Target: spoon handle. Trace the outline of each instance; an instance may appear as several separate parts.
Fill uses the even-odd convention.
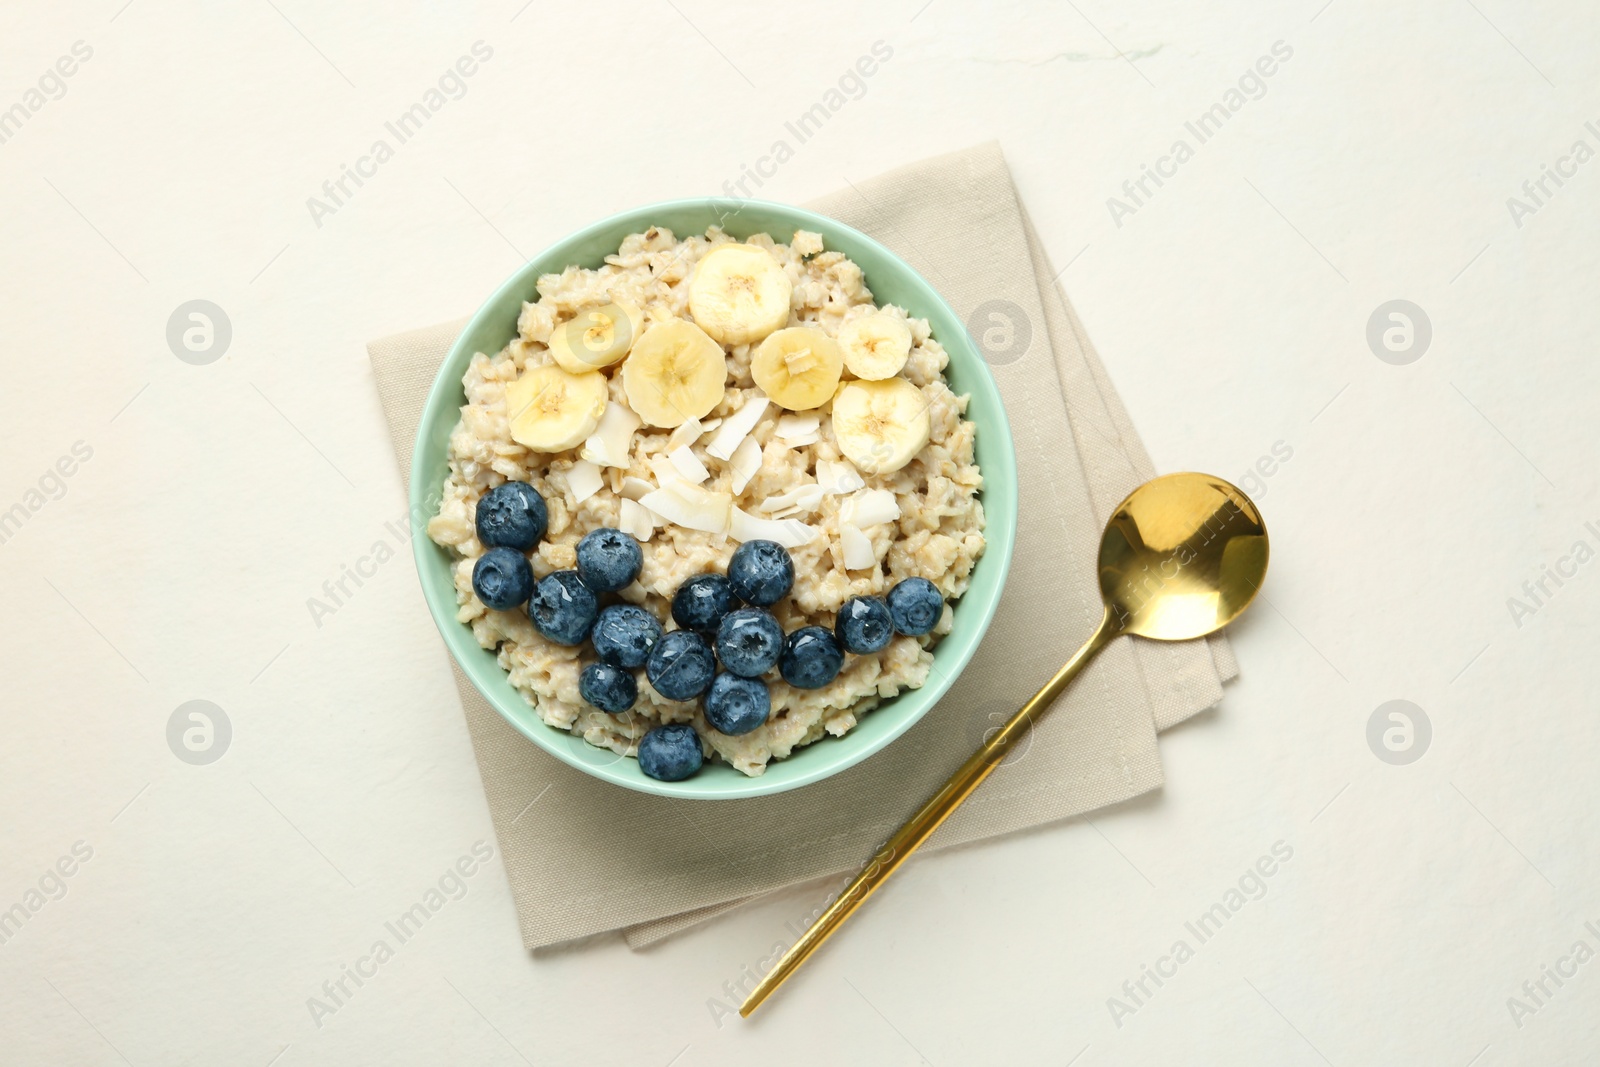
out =
[[[1121,632],[1108,606],[1096,631],[1060,670],[1000,729],[993,734],[899,830],[884,844],[830,907],[816,920],[759,983],[739,1009],[742,1017],[748,1017],[955,811],[1004,759],[1011,745],[1022,739],[1071,681],[1102,648]]]

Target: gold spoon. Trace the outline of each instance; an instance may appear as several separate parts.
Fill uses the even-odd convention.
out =
[[[1140,486],[1117,507],[1102,536],[1098,565],[1104,612],[1098,628],[1072,658],[925,803],[879,850],[848,887],[768,973],[739,1009],[747,1018],[973,793],[1084,667],[1112,639],[1124,633],[1165,641],[1190,640],[1215,632],[1240,615],[1258,591],[1268,565],[1268,538],[1259,512],[1242,490],[1220,479],[1195,472],[1162,476]]]

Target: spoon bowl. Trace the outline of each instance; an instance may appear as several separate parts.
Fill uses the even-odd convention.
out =
[[[1099,555],[1099,579],[1102,595],[1118,631],[1156,640],[1187,640],[1210,634],[1235,619],[1251,601],[1264,580],[1269,554],[1265,528],[1256,506],[1235,486],[1206,474],[1180,473],[1159,477],[1140,486],[1117,507],[1102,536]]]

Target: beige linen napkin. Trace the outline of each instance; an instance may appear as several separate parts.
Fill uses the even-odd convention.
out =
[[[519,915],[524,944],[536,948],[618,928],[638,948],[768,891],[854,868],[1080,645],[1100,619],[1094,557],[1102,522],[1124,494],[1155,471],[1064,295],[1018,200],[1000,149],[991,143],[903,168],[808,205],[879,239],[921,272],[964,317],[991,300],[1017,307],[1032,337],[1025,351],[991,361],[1016,439],[1020,499],[1016,550],[1007,586],[985,641],[943,700],[903,737],[869,760],[822,782],[775,796],[714,803],[672,800],[618,788],[567,766],[515,733],[457,670],[457,683]],[[1027,747],[1004,764],[929,841],[928,848],[947,847],[1057,820],[1131,798],[1162,784],[1155,733],[1215,703],[1237,669],[1224,639],[1168,645],[1123,640],[1108,646],[1036,729]],[[457,322],[371,342],[369,351],[402,471],[408,471],[414,434],[431,379],[463,323]]]

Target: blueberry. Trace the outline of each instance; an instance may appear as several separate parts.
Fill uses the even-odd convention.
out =
[[[487,550],[474,564],[472,579],[473,591],[487,607],[498,610],[508,610],[527,601],[534,588],[532,572],[527,559],[520,551],[507,547],[494,547]]]
[[[753,678],[764,674],[776,665],[784,645],[784,631],[776,618],[766,609],[746,607],[733,611],[724,617],[716,635],[716,650],[724,668],[733,674]]]
[[[707,721],[717,730],[727,735],[741,735],[756,729],[767,721],[770,711],[770,697],[766,684],[759,680],[727,673],[717,675],[705,697],[704,710]]]
[[[520,482],[507,482],[485,493],[480,499],[476,507],[475,526],[478,540],[485,547],[503,546],[525,551],[534,547],[545,534],[549,520],[545,500],[531,484]]]
[[[655,642],[646,663],[647,677],[658,692],[669,700],[691,700],[705,691],[712,681],[715,669],[715,659],[710,647],[702,636],[691,631],[677,630],[665,634]]]
[[[598,613],[598,603],[595,593],[582,582],[577,571],[555,571],[538,582],[533,592],[529,612],[536,629],[548,639],[558,644],[571,646],[580,644],[589,633]]]
[[[632,673],[604,663],[593,663],[584,668],[580,676],[579,687],[581,697],[593,706],[611,714],[620,714],[630,709],[637,699],[637,681]]]
[[[832,632],[820,626],[806,626],[788,636],[779,664],[780,674],[790,684],[801,689],[816,689],[827,685],[837,677],[843,664],[844,651]]]
[[[631,604],[610,605],[600,611],[591,632],[591,639],[595,650],[601,661],[612,666],[633,669],[644,664],[654,643],[662,636],[662,627],[655,617],[645,609]]]
[[[788,551],[776,542],[765,540],[752,540],[742,544],[733,554],[728,565],[728,577],[735,594],[746,603],[763,607],[772,605],[789,592],[794,580],[794,566]]]
[[[892,617],[894,628],[901,634],[917,636],[929,633],[939,621],[943,610],[943,599],[936,586],[925,578],[913,577],[898,582],[887,594],[887,603]]]
[[[579,541],[576,550],[577,569],[585,584],[597,592],[617,591],[632,583],[638,576],[642,567],[642,550],[637,540],[624,532],[609,528],[600,528],[590,532]]]
[[[876,653],[885,647],[893,636],[895,630],[888,604],[881,596],[852,597],[842,605],[836,617],[835,634],[846,650],[859,654]]]
[[[700,740],[692,726],[682,723],[673,723],[654,728],[645,735],[638,745],[637,756],[640,769],[646,776],[663,781],[678,781],[690,777],[699,770],[703,762],[703,752]]]
[[[673,618],[682,629],[704,632],[714,632],[726,614],[736,606],[737,600],[728,578],[715,573],[699,575],[689,579],[680,586],[673,598],[671,611]]]

